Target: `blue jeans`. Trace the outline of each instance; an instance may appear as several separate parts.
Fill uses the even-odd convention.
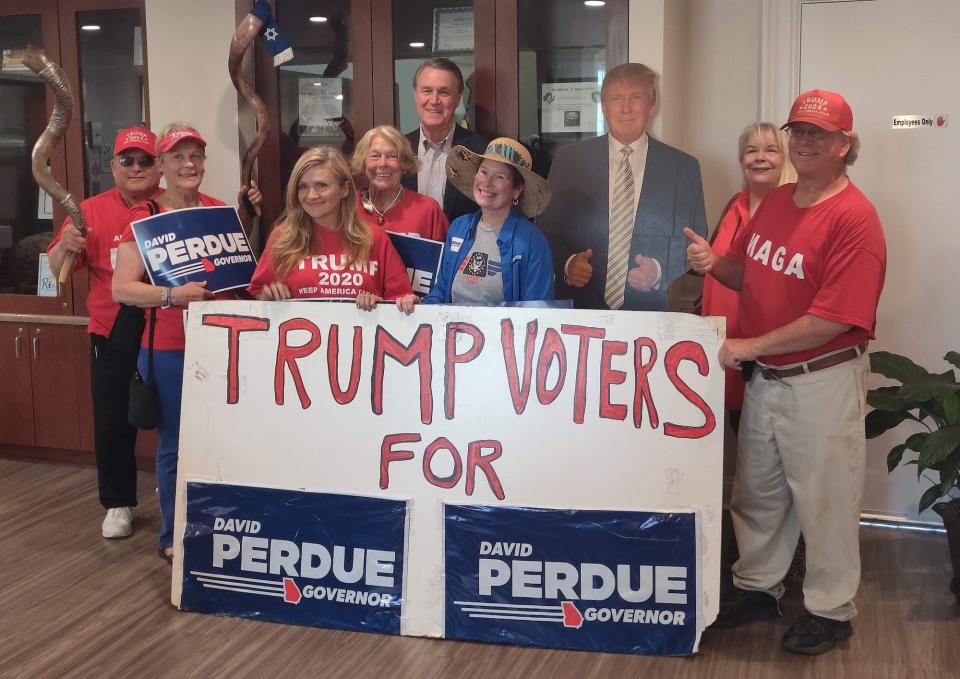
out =
[[[172,547],[178,455],[184,356],[184,352],[177,350],[154,350],[154,377],[161,408],[161,419],[158,431],[159,435],[156,456],[156,473],[161,519],[159,543],[162,548]],[[147,375],[147,350],[141,347],[138,359],[138,365],[141,375]]]

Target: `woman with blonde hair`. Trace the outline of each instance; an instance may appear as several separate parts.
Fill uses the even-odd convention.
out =
[[[358,193],[359,213],[369,224],[379,226],[391,232],[419,235],[424,238],[440,241],[445,239],[449,226],[449,222],[440,205],[431,197],[401,186],[402,177],[418,172],[419,159],[414,155],[408,139],[395,128],[386,124],[371,128],[359,141],[353,155],[351,168],[355,176],[364,177],[368,187]]]
[[[279,300],[291,298],[355,299],[359,309],[370,310],[381,300],[395,300],[399,308],[407,313],[412,310],[414,298],[405,266],[382,228],[368,225],[357,215],[355,186],[346,160],[340,152],[330,147],[322,146],[307,150],[295,164],[286,190],[285,211],[277,221],[248,289],[251,294],[262,300]]]
[[[775,125],[768,122],[759,122],[746,126],[738,140],[738,155],[743,181],[743,189],[732,197],[724,210],[712,238],[713,252],[726,254],[737,235],[753,216],[765,195],[778,186],[796,181],[796,173],[789,159],[786,134]],[[710,275],[704,279],[701,315],[707,316],[725,316],[727,320],[727,338],[739,338],[738,323],[739,292],[726,288]],[[736,431],[742,406],[745,384],[738,370],[726,370],[726,407],[731,413],[731,424]]]

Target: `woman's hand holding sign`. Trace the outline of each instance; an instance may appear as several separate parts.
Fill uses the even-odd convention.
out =
[[[396,303],[398,309],[406,315],[412,314],[416,304],[420,303],[420,298],[415,294],[413,293],[397,298]]]
[[[198,301],[211,300],[214,298],[214,294],[206,288],[207,284],[206,281],[193,281],[180,286],[172,288],[170,292],[170,304],[185,306],[191,302]]]
[[[359,309],[366,311],[371,311],[383,298],[370,292],[362,289],[358,294],[356,300],[356,304]]]
[[[292,297],[292,293],[287,285],[279,281],[274,281],[264,285],[260,292],[258,293],[257,298],[264,301],[276,301],[288,299]]]

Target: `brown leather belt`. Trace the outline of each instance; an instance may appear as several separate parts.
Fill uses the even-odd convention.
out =
[[[764,378],[769,379],[781,379],[818,371],[835,366],[854,359],[865,353],[867,346],[867,341],[860,345],[820,358],[790,368],[780,369],[761,366],[757,366]]]

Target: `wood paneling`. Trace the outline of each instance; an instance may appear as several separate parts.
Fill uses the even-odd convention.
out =
[[[29,328],[26,324],[0,323],[0,374],[4,383],[0,391],[0,443],[22,445],[34,445],[33,403],[31,385],[31,368]]]
[[[42,447],[80,449],[79,400],[79,390],[77,369],[78,355],[78,339],[75,326],[40,325],[30,325],[30,349],[32,357],[32,375],[35,445]]]
[[[371,88],[373,103],[373,114],[370,126],[356,130],[356,139],[359,140],[369,127],[380,125],[393,125],[395,118],[395,103],[394,52],[392,18],[392,0],[371,0],[371,52],[372,74]],[[399,83],[399,96],[409,96],[410,89],[404,83]],[[360,75],[355,68],[355,79]]]
[[[91,376],[90,339],[85,327],[74,327],[75,362],[78,390],[78,414],[80,441],[78,450],[93,451],[95,444],[93,416],[93,406],[91,392]]]
[[[488,136],[507,136],[515,139],[519,137],[519,106],[517,4],[517,0],[496,0],[496,63],[495,72],[496,94],[496,132],[490,132]]]
[[[491,137],[497,136],[497,108],[496,65],[497,61],[496,10],[497,0],[474,0],[474,80],[473,84],[475,119],[471,126],[482,134]]]
[[[350,50],[353,67],[352,123],[355,131],[355,140],[359,138],[365,131],[374,125],[374,112],[375,100],[373,90],[374,53],[372,27],[374,22],[372,0],[351,0],[351,41]]]

